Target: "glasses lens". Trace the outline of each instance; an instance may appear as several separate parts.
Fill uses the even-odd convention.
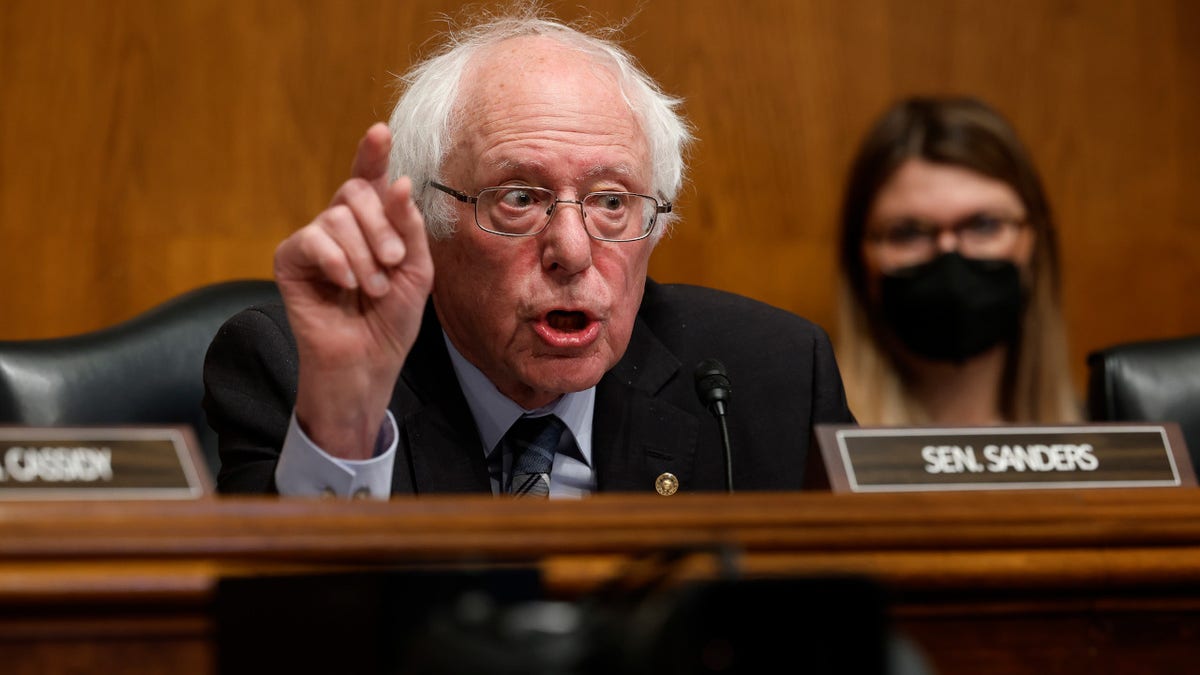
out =
[[[1013,237],[1017,230],[1016,224],[1010,219],[984,214],[978,214],[962,221],[957,229],[963,254],[972,257],[989,257],[1007,252],[1011,248]]]
[[[885,245],[891,248],[908,250],[915,249],[923,249],[933,242],[936,235],[936,230],[931,230],[914,221],[901,221],[882,231],[877,238]]]
[[[548,220],[548,214],[555,201],[555,194],[547,189],[530,187],[498,187],[486,189],[480,192],[476,206],[476,216],[478,224],[484,229],[495,233],[511,235],[522,235],[534,232],[542,228]]]
[[[586,216],[585,223],[594,238],[612,241],[624,241],[642,238],[651,231],[657,215],[657,203],[654,199],[640,195],[622,192],[601,192],[588,194],[582,202]]]

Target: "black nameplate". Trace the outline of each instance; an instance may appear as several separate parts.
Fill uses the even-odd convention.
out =
[[[189,427],[0,427],[0,499],[193,499],[212,493],[211,480],[206,469],[199,461],[194,434]]]
[[[830,487],[834,492],[887,492],[916,491],[1142,487],[1178,487],[1197,483],[1177,424],[1132,424],[1128,423],[1046,426],[946,427],[857,427],[837,425],[817,425],[816,432]]]

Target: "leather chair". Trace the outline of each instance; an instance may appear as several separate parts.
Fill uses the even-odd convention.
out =
[[[212,476],[219,466],[215,433],[209,429],[201,405],[203,393],[202,368],[208,346],[222,324],[232,315],[249,306],[276,300],[280,297],[273,280],[235,280],[201,287],[176,297],[120,324],[80,335],[47,339],[0,341],[0,423],[42,426],[150,424],[189,424],[195,430]]]
[[[1099,421],[1179,422],[1194,468],[1200,473],[1200,335],[1185,337],[1124,343],[1089,354],[1088,408],[1091,419]]]

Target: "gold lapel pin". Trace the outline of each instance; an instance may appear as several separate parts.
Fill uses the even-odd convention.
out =
[[[665,496],[670,496],[676,493],[679,488],[679,482],[675,475],[668,472],[664,472],[657,477],[655,483],[655,488],[658,494]]]

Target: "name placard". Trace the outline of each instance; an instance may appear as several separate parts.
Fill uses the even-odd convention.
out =
[[[1052,426],[933,427],[858,427],[839,425],[818,425],[815,429],[830,488],[836,492],[874,492],[1195,486],[1196,478],[1177,424],[1105,424]]]
[[[54,499],[194,499],[212,493],[211,480],[206,467],[200,462],[196,439],[191,428],[186,426],[150,427],[28,427],[0,426],[0,500]]]

